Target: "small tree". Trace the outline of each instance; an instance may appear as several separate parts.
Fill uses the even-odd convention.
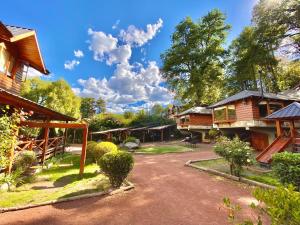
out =
[[[253,165],[253,160],[252,153],[253,149],[249,146],[249,143],[241,141],[238,137],[236,137],[232,140],[231,140],[226,137],[222,136],[223,137],[218,138],[216,146],[214,148],[215,153],[219,155],[229,162],[230,166],[230,171],[231,175],[240,176],[243,166]]]
[[[132,169],[134,164],[134,160],[131,154],[127,152],[117,150],[119,151],[112,151],[105,154],[101,157],[98,163],[100,167],[104,173],[109,178],[111,185],[115,188],[116,188],[120,187]]]

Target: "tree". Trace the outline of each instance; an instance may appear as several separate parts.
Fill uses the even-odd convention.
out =
[[[151,114],[154,115],[158,116],[162,116],[165,111],[165,110],[160,104],[156,104],[152,107],[151,112]]]
[[[134,113],[130,111],[125,111],[124,114],[124,118],[126,119],[130,119],[134,117]]]
[[[272,53],[266,48],[259,43],[256,37],[256,32],[254,27],[245,27],[241,34],[235,39],[229,47],[229,51],[230,55],[229,57],[226,77],[227,79],[226,86],[227,84],[227,93],[232,94],[246,89],[251,90],[257,90],[259,86],[258,85],[259,77],[261,72],[263,83],[263,87],[269,92],[278,92],[277,77],[278,73],[274,73],[278,64],[278,61]]]
[[[280,90],[285,90],[290,89],[300,84],[300,61],[293,61],[291,62],[286,60],[282,60],[279,62],[278,75],[278,85]]]
[[[83,118],[88,118],[92,117],[95,113],[95,107],[94,109],[95,99],[93,98],[86,97],[88,98],[81,98],[81,103],[80,110]]]
[[[172,46],[161,56],[163,63],[162,72],[171,90],[175,92],[177,98],[185,104],[194,105],[210,104],[221,98],[222,94],[222,85],[224,73],[224,62],[225,50],[223,47],[227,33],[230,28],[225,22],[225,16],[218,10],[213,10],[203,17],[197,22],[193,22],[191,18],[187,17],[176,26],[176,29],[172,36]]]
[[[256,27],[257,31],[257,37],[259,41],[271,50],[277,50],[280,46],[284,53],[291,54],[296,57],[300,57],[300,24],[299,20],[300,14],[300,7],[299,0],[279,0],[275,1],[265,0],[260,0],[258,4],[254,7],[253,14],[253,21]]]
[[[71,116],[77,118],[80,116],[80,98],[75,95],[70,86],[65,80],[59,80],[51,82],[42,80],[39,78],[34,78],[23,82],[21,90],[21,96],[36,102],[44,106],[66,115]]]
[[[102,98],[98,98],[98,100],[93,99],[95,98],[88,97],[85,97],[81,98],[81,103],[80,110],[83,118],[89,118],[93,116],[97,113],[102,113],[106,111],[106,106],[105,102]]]

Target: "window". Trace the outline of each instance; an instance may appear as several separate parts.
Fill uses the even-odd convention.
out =
[[[259,105],[258,103],[260,117],[265,117],[271,114],[276,111],[277,111],[283,107],[282,103],[277,102],[273,102],[261,101],[263,102],[259,102]]]
[[[231,121],[236,119],[236,110],[234,105],[227,105],[229,106],[225,106],[217,108],[214,109],[214,120],[217,121]]]
[[[6,74],[7,76],[11,76],[11,74],[14,64],[15,60],[12,56],[7,50],[4,44],[2,43],[0,43],[0,72]]]

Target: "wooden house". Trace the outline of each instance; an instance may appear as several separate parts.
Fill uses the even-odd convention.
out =
[[[47,158],[64,150],[65,140],[66,136],[49,138],[49,128],[62,128],[66,130],[68,128],[76,128],[83,129],[83,143],[81,161],[80,172],[83,173],[85,157],[87,134],[87,125],[80,123],[67,123],[76,119],[52,110],[20,96],[21,83],[26,79],[28,70],[30,66],[46,76],[49,72],[46,68],[42,57],[37,38],[36,32],[31,29],[14,26],[6,25],[0,22],[0,105],[4,106],[8,105],[19,111],[30,113],[31,116],[25,120],[21,120],[19,126],[23,126],[43,128],[44,132],[44,138],[40,140],[30,140],[24,141],[18,138],[16,146],[12,146],[10,154],[10,165],[7,169],[10,173],[14,156],[20,151],[27,150],[35,150],[42,164]]]
[[[276,137],[278,132],[276,129],[275,122],[264,119],[267,116],[286,106],[295,101],[299,101],[300,100],[297,96],[289,95],[282,93],[277,94],[271,93],[263,93],[259,91],[251,91],[245,90],[218,102],[210,106],[212,110],[213,122],[213,127],[223,131],[224,134],[230,136],[239,135],[241,139],[249,141],[254,148],[261,151],[268,147],[270,143],[272,143]]]
[[[199,141],[204,142],[209,142],[210,140],[208,134],[208,132],[212,127],[213,122],[212,117],[212,110],[205,107],[194,107],[192,108],[187,110],[183,112],[176,115],[176,117],[177,129],[181,131],[182,133],[186,134],[190,134],[194,136],[199,136]]]

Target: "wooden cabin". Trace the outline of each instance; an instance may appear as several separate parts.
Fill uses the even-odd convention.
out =
[[[202,142],[210,142],[209,136],[208,133],[209,131],[212,127],[213,122],[212,117],[212,110],[205,107],[194,107],[192,108],[187,110],[183,112],[176,115],[176,117],[177,129],[181,131],[181,132],[185,134],[189,134],[193,136],[198,135],[199,137],[199,141]]]
[[[276,137],[276,130],[275,123],[272,121],[266,120],[265,117],[273,113],[295,101],[299,101],[300,99],[294,96],[287,95],[283,93],[276,94],[272,93],[264,93],[257,91],[251,91],[245,90],[216,103],[210,106],[212,110],[213,122],[213,127],[223,131],[224,134],[230,136],[239,135],[242,140],[249,141],[256,150],[262,151],[272,143]]]
[[[87,135],[87,125],[80,123],[67,123],[71,121],[76,121],[76,119],[52,110],[20,96],[21,84],[25,80],[30,67],[35,69],[46,76],[49,72],[46,68],[42,57],[37,39],[36,32],[32,29],[25,28],[16,26],[6,25],[0,22],[0,106],[8,105],[12,108],[25,112],[30,113],[31,116],[25,120],[21,120],[19,126],[24,126],[44,129],[44,138],[40,140],[23,140],[18,136],[16,146],[12,146],[10,154],[10,165],[7,169],[9,173],[11,171],[14,155],[23,150],[31,150],[36,152],[41,164],[48,158],[64,150],[66,133],[66,128],[74,128],[83,129],[83,143],[81,161],[80,172],[83,173],[84,166]],[[49,128],[61,128],[65,130],[65,134],[60,137],[49,138]],[[0,173],[4,168],[0,168]]]

